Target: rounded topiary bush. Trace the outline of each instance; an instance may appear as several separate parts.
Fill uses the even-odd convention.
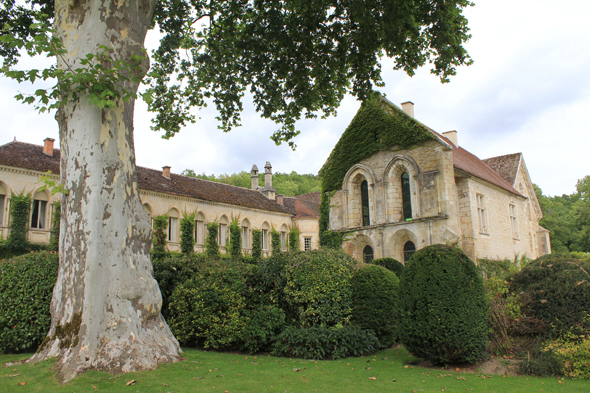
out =
[[[370,263],[372,264],[381,266],[395,273],[398,278],[400,277],[404,268],[404,266],[402,263],[395,259],[386,257],[387,258],[381,258],[375,259]]]
[[[388,348],[398,340],[397,325],[397,304],[399,280],[394,273],[381,266],[373,265],[366,265],[357,270],[354,274],[351,281],[352,295],[352,315],[351,322],[364,329],[372,329],[375,333],[381,345]]]
[[[0,260],[0,352],[13,352],[36,348],[43,341],[49,330],[51,321],[50,306],[53,290],[56,282],[59,263],[58,253],[43,251],[26,254],[9,260]]]
[[[450,363],[473,362],[481,358],[486,348],[489,329],[487,320],[488,309],[483,282],[474,264],[459,248],[443,245],[433,245],[417,251],[405,267],[399,283],[399,325],[401,342],[410,352],[437,365],[445,365]]]
[[[340,249],[321,248],[310,252],[290,254],[292,258],[284,268],[284,291],[288,305],[294,311],[296,320],[292,322],[301,327],[322,326],[329,327],[346,322],[350,317],[350,311],[352,303],[350,281],[352,277],[353,268],[358,262]]]
[[[562,336],[566,333],[579,334],[585,334],[590,328],[590,322],[587,318],[590,314],[590,261],[576,258],[568,254],[560,255],[549,254],[535,260],[511,277],[511,291],[520,294],[523,302],[523,312],[527,315],[543,322],[547,330],[548,335],[558,337]]]
[[[249,317],[248,301],[249,289],[247,282],[252,274],[253,266],[233,261],[224,260],[220,261],[209,261],[200,266],[193,278],[177,286],[170,298],[169,310],[170,316],[168,323],[173,333],[181,344],[191,346],[198,345],[207,348],[219,348],[238,347],[243,341],[244,333],[248,325]]]

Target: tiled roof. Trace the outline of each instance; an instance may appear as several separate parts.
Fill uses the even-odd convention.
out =
[[[293,214],[295,218],[311,217],[318,218],[320,214],[320,199],[321,197],[320,192],[315,192],[292,197],[284,197],[283,201],[286,208]]]
[[[488,165],[501,176],[505,180],[510,184],[514,185],[515,180],[518,170],[519,165],[522,155],[521,153],[510,154],[481,160]]]
[[[294,197],[298,199],[298,200],[303,201],[310,202],[316,204],[321,204],[321,194],[320,190],[315,192],[314,192],[298,195]]]
[[[171,174],[169,179],[164,178],[161,171],[137,166],[139,189],[172,194],[210,201],[287,214],[291,213],[287,208],[273,200],[268,199],[258,191],[181,175]],[[0,165],[16,167],[43,172],[50,170],[55,174],[60,174],[60,149],[54,149],[52,157],[43,153],[43,146],[16,141],[0,146]]]

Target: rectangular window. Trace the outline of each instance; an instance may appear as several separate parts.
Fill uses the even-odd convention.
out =
[[[480,233],[488,233],[487,222],[485,203],[485,199],[483,195],[479,194],[476,195],[477,203],[477,207],[479,223],[479,229]]]
[[[248,245],[249,243],[248,239],[249,229],[248,227],[242,227],[242,248],[244,249],[248,249]]]
[[[225,247],[226,245],[227,225],[225,224],[219,224],[218,243],[220,246]]]
[[[516,206],[513,204],[509,204],[510,221],[511,225],[512,233],[513,238],[518,239],[518,232],[517,217]]]
[[[286,251],[287,236],[286,232],[283,231],[279,234],[281,235],[280,240],[281,238],[281,249],[282,251]]]
[[[173,243],[177,242],[177,235],[178,229],[177,227],[178,219],[173,217],[169,217],[168,234],[168,241]]]
[[[195,241],[197,245],[203,245],[204,243],[205,236],[204,235],[204,222],[202,221],[197,220],[195,226]]]
[[[261,238],[262,236],[262,249],[264,250],[268,250],[268,230],[264,229],[262,229]]]
[[[31,228],[42,229],[46,228],[45,223],[46,209],[47,201],[33,200],[33,211],[31,219]]]
[[[305,237],[304,240],[304,250],[306,251],[310,251],[312,248],[312,238],[310,237]]]

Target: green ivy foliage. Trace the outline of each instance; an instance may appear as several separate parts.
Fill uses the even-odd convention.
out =
[[[350,311],[352,303],[350,281],[352,277],[353,267],[358,263],[342,250],[322,248],[312,251],[293,254],[285,268],[284,276],[286,283],[284,290],[289,305],[296,311],[299,327],[322,326],[333,326],[347,322],[350,317]]]
[[[25,194],[22,192],[19,194],[12,193],[10,205],[10,213],[11,221],[9,225],[10,229],[10,233],[7,242],[8,247],[11,248],[13,253],[26,252],[29,242],[27,238],[31,205],[31,194]]]
[[[373,265],[366,265],[355,271],[351,281],[352,295],[352,315],[351,322],[364,329],[370,329],[374,331],[379,341],[383,347],[390,347],[398,340],[397,317],[398,289],[399,281],[396,274],[381,266]]]
[[[249,316],[249,320],[243,336],[243,343],[241,347],[251,353],[256,353],[262,351],[270,351],[273,343],[275,342],[277,337],[285,328],[286,324],[285,319],[286,319],[285,312],[280,308],[274,305],[260,305],[257,307],[252,307]]]
[[[167,237],[166,230],[168,226],[168,215],[162,215],[154,217],[153,222],[153,247],[151,251],[152,259],[156,260],[165,257],[167,251]]]
[[[526,315],[542,321],[548,329],[547,334],[551,337],[561,337],[566,334],[582,335],[590,331],[590,321],[586,318],[590,313],[590,261],[578,259],[566,254],[562,255],[548,254],[537,259],[517,273],[512,276],[510,290],[514,293],[521,293],[523,304],[522,310]]]
[[[412,354],[438,365],[463,362],[475,362],[481,358],[487,346],[489,329],[488,322],[488,305],[482,279],[473,263],[460,249],[445,245],[433,245],[418,250],[412,257],[404,269],[399,285],[399,321],[401,342]]]
[[[194,252],[195,236],[195,219],[196,213],[190,213],[184,212],[180,224],[181,233],[180,244],[181,252],[184,254],[189,254]]]
[[[289,232],[289,248],[290,252],[295,252],[300,251],[300,233],[299,229],[295,226],[291,226]]]
[[[28,253],[10,260],[0,260],[0,352],[16,352],[26,350],[33,350],[43,341],[49,330],[51,320],[50,311],[50,305],[54,287],[56,282],[59,263],[58,253],[44,251]]]
[[[205,348],[225,348],[239,346],[242,341],[249,322],[248,297],[249,288],[246,283],[255,266],[227,260],[221,261],[209,261],[200,267],[194,276],[177,287],[171,295],[169,325],[174,335],[182,345],[201,345]]]
[[[252,256],[255,261],[259,261],[262,257],[262,234],[261,230],[256,229],[252,229]]]
[[[397,278],[401,277],[404,267],[402,263],[393,258],[381,258],[375,259],[369,263],[380,266],[381,266],[396,274]]]
[[[242,255],[242,246],[241,229],[239,223],[239,217],[232,217],[230,228],[230,243],[229,247],[231,256],[235,259],[239,259]]]
[[[349,325],[338,327],[330,327],[316,326],[305,328],[290,327],[284,330],[278,337],[273,349],[272,354],[276,356],[293,357],[297,357],[309,359],[336,359],[354,356],[362,356],[375,352],[379,347],[379,342],[372,330],[364,330],[358,327]]]
[[[280,233],[273,227],[271,231],[271,235],[272,255],[275,255],[282,252],[281,247],[281,242]]]
[[[219,227],[217,222],[211,222],[207,224],[207,228],[208,234],[206,240],[205,249],[206,249],[205,253],[209,258],[214,259],[218,258],[220,254],[219,247],[217,240]]]
[[[336,249],[341,248],[344,237],[344,233],[329,230],[329,222],[330,200],[331,196],[336,192],[334,191],[330,192],[323,192],[321,196],[319,227],[319,238],[320,246]]]
[[[54,210],[52,218],[52,226],[50,240],[50,246],[52,250],[58,252],[59,250],[59,237],[60,233],[61,213],[61,201],[56,201],[53,205]]]

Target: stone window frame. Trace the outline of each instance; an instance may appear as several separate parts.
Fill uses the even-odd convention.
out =
[[[199,210],[195,216],[195,245],[204,246],[206,242],[207,234],[207,219],[205,213]]]
[[[5,220],[5,217],[8,217],[9,210],[8,209],[9,201],[10,189],[7,184],[0,180],[0,190],[4,189],[3,192],[0,192],[0,227],[8,226],[8,220]],[[3,223],[6,221],[6,224]]]
[[[288,238],[288,227],[286,224],[282,224],[282,225],[280,229],[280,239],[281,249],[282,251],[286,251],[287,250]]]
[[[394,197],[396,187],[400,189],[396,197],[402,200],[402,182],[401,177],[404,172],[408,173],[410,183],[411,221],[420,218],[420,178],[421,172],[420,168],[414,159],[408,156],[402,155],[395,155],[386,166],[384,172],[384,178],[386,194],[385,197],[386,215],[391,222],[401,222],[405,221],[403,209],[403,200],[399,211],[394,207],[392,202],[390,202],[390,198]]]
[[[242,219],[241,227],[242,235],[241,233],[242,250],[246,250],[250,249],[250,230],[251,226],[250,221],[246,218]]]
[[[223,214],[220,218],[218,222],[218,245],[221,247],[226,247],[227,245],[227,241],[229,224],[229,220],[225,214]]]
[[[509,218],[511,226],[512,234],[513,239],[514,239],[518,240],[519,238],[518,223],[517,214],[517,209],[516,204],[512,203],[509,203]]]
[[[363,181],[367,181],[368,189],[368,196],[369,212],[373,211],[375,200],[375,190],[374,190],[376,179],[374,172],[369,166],[362,164],[354,164],[348,171],[344,178],[342,188],[345,192],[346,196],[346,200],[344,208],[345,227],[351,228],[363,226],[362,211],[362,205],[360,191],[360,186]],[[354,209],[359,208],[360,221],[354,220]],[[370,225],[375,224],[374,220],[375,214],[369,213]]]
[[[312,249],[312,237],[304,237],[304,251],[311,251]]]
[[[480,193],[476,193],[476,201],[477,213],[479,224],[479,230],[480,234],[489,234],[486,203],[485,195]]]
[[[262,248],[263,251],[267,251],[270,249],[269,245],[270,225],[267,221],[265,221],[262,226],[261,232]]]
[[[44,231],[49,230],[50,219],[48,219],[48,214],[50,210],[50,198],[47,192],[44,190],[42,191],[34,191],[33,195],[31,208],[29,222],[29,228],[31,229]]]
[[[179,214],[180,216],[179,210],[175,207],[171,207],[168,211],[167,216],[168,214],[168,228],[167,241],[171,243],[178,243],[178,234],[179,228],[178,229],[179,218]]]

